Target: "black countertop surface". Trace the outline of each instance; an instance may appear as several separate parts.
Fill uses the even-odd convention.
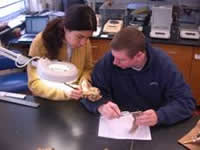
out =
[[[129,140],[120,140],[104,138],[98,136],[99,117],[86,111],[78,101],[74,101],[58,102],[45,100],[40,98],[34,97],[36,101],[40,103],[40,107],[36,109],[34,108],[18,105],[11,103],[4,102],[0,102],[0,113],[1,117],[0,132],[0,150],[35,150],[40,147],[43,148],[52,147],[56,150],[186,150],[183,146],[178,144],[177,141],[195,126],[198,119],[199,121],[199,116],[195,116],[189,119],[176,124],[177,125],[169,126],[165,127],[165,126],[151,128],[152,139],[151,141]]]
[[[50,101],[37,98],[35,99],[40,103],[40,107],[35,109],[30,107],[8,103],[0,102],[0,113],[1,117],[0,132],[0,150],[37,150],[39,147],[42,148],[52,147],[56,150],[105,150],[106,148],[110,150],[129,150],[131,145],[131,140],[117,140],[98,137],[98,129],[99,117],[92,114],[88,112],[82,107],[80,103],[76,101],[58,102]]]

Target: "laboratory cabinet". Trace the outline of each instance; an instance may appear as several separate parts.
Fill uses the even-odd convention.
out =
[[[186,82],[189,83],[190,81],[190,75],[192,59],[193,51],[193,47],[187,46],[177,45],[161,44],[153,44],[153,47],[157,47],[166,52],[172,59],[177,66],[177,67],[182,73]]]
[[[91,39],[92,46],[93,56],[94,63],[95,63],[102,57],[103,57],[106,52],[109,51],[110,47],[109,44],[111,40],[103,39]]]
[[[200,47],[195,47],[193,51],[192,63],[191,68],[190,84],[190,85],[192,89],[193,94],[197,101],[197,104],[200,105]]]

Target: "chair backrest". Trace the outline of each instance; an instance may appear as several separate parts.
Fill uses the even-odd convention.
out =
[[[14,61],[4,56],[0,55],[0,70],[11,69],[17,68]],[[20,53],[20,51],[16,50],[11,50],[16,53]]]
[[[16,68],[15,63],[14,61],[7,58],[3,56],[0,56],[0,70],[11,69],[12,69]]]

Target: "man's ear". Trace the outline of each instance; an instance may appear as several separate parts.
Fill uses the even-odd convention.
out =
[[[135,59],[139,61],[144,58],[145,53],[141,51],[140,51],[135,55]]]
[[[144,55],[144,52],[140,51],[136,54],[136,58],[137,56],[138,58]]]

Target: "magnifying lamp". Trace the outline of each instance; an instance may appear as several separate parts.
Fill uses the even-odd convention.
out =
[[[63,62],[55,60],[52,61],[46,58],[34,57],[30,58],[25,56],[21,54],[19,54],[9,50],[2,47],[0,47],[0,55],[2,55],[14,61],[15,61],[16,66],[20,68],[24,67],[30,63],[37,68],[38,76],[39,74],[40,78],[45,80],[58,82],[65,83],[71,83],[77,80],[78,76],[78,70],[75,65],[72,64],[67,62]]]

